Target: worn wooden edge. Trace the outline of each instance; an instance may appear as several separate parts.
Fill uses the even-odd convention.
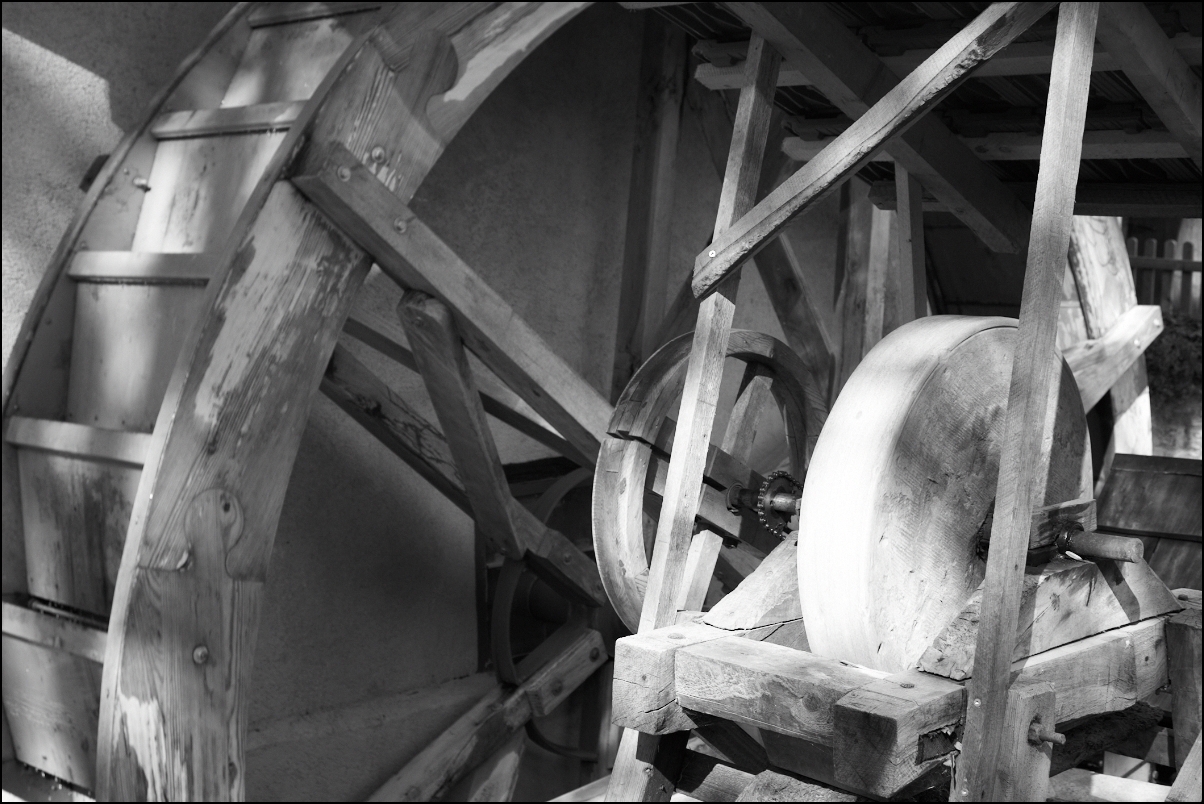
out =
[[[3,634],[8,637],[18,638],[45,647],[63,651],[99,663],[103,662],[107,633],[100,629],[88,626],[65,617],[58,617],[4,600],[3,605]]]
[[[248,20],[250,27],[254,28],[319,19],[372,10],[382,7],[383,3],[377,2],[295,2],[291,3],[261,3],[250,16]]]
[[[144,466],[152,441],[152,435],[144,433],[103,429],[74,423],[13,416],[9,419],[6,437],[8,443],[21,447],[58,453],[91,460],[109,461],[136,467]]]
[[[1074,374],[1082,395],[1084,410],[1089,410],[1096,405],[1163,331],[1162,309],[1157,305],[1137,305],[1117,319],[1102,337],[1085,341],[1064,350],[1063,355]]]
[[[88,283],[206,285],[212,272],[212,264],[208,254],[200,253],[160,253],[109,251],[77,251],[71,260],[67,276],[76,281]]]
[[[158,140],[193,138],[209,136],[253,133],[287,129],[296,121],[305,105],[305,101],[279,101],[248,106],[168,112],[157,116],[150,128],[150,134]]]

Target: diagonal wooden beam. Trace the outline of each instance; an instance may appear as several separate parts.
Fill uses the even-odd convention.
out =
[[[1000,763],[1007,708],[1011,655],[1018,624],[1020,599],[1032,514],[1044,497],[1044,476],[1050,448],[1043,435],[1057,399],[1050,392],[1062,367],[1049,357],[1054,350],[1062,280],[1065,272],[1087,100],[1098,3],[1063,3],[1059,14],[1054,64],[1047,108],[1032,233],[1027,262],[998,479],[995,515],[983,589],[983,599],[966,727],[953,797],[956,801],[998,801],[996,770]]]
[[[696,258],[693,283],[695,295],[708,294],[745,259],[754,254],[795,215],[824,196],[861,167],[894,136],[903,134],[970,72],[1038,20],[1052,4],[996,3],[987,9],[904,80],[898,83],[822,152],[737,221]],[[943,189],[929,183],[927,171],[915,170],[921,180],[939,195]],[[760,5],[761,14],[750,13],[758,22],[770,13],[768,6]],[[1019,243],[1012,237],[1007,246],[1013,250]]]
[[[805,73],[820,91],[851,118],[858,119],[901,82],[886,65],[829,11],[819,4],[802,5],[778,3],[728,3],[728,7],[779,50],[787,63]],[[990,171],[940,121],[928,115],[888,146],[889,151],[994,251],[1018,252],[1027,240],[1029,213]],[[1038,17],[1054,4],[1045,3],[1036,8],[1028,7]],[[941,47],[925,64],[946,50]],[[953,42],[972,28],[972,23]]]
[[[531,558],[532,568],[563,593],[587,604],[600,605],[606,601],[596,566],[564,536],[546,527],[512,496],[468,363],[465,351],[448,306],[422,292],[410,290],[403,295],[398,311],[455,462],[478,527],[494,549],[512,558]]]
[[[384,272],[404,287],[423,290],[444,301],[454,313],[460,333],[471,350],[494,372],[593,464],[613,410],[604,397],[571,368],[521,317],[395,195],[352,154],[340,146],[331,147],[328,162],[315,174],[295,177],[292,182],[376,260]]]
[[[1201,80],[1191,69],[1143,3],[1125,2],[1103,4],[1097,35],[1101,42],[1169,130],[1179,141],[1197,166],[1202,166]]]

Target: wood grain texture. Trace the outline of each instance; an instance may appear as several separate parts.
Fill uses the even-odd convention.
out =
[[[1143,355],[1145,350],[1162,331],[1162,311],[1158,305],[1142,305],[1132,307],[1117,320],[1103,337],[1085,341],[1062,351],[1074,375],[1082,396],[1084,409],[1089,410],[1112,389],[1122,377],[1128,374],[1134,365]]]
[[[1199,801],[1201,797],[1202,756],[1201,739],[1198,735],[1183,765],[1179,770],[1178,775],[1167,796],[1166,801],[1185,802]]]
[[[287,129],[298,117],[304,105],[304,101],[285,101],[251,106],[191,110],[165,113],[155,120],[150,129],[151,135],[160,140],[171,139],[182,139],[209,136],[253,133]]]
[[[1170,788],[1164,785],[1159,785],[1134,779],[1128,779],[1076,768],[1065,771],[1050,779],[1049,800],[1072,802],[1158,802],[1167,800]]]
[[[976,530],[985,521],[996,487],[1010,366],[1017,338],[1014,319],[933,316],[907,323],[883,339],[858,367],[833,408],[815,450],[801,502],[799,520],[799,591],[811,649],[822,655],[896,672],[910,669],[980,585],[985,567],[977,554]],[[1049,480],[1043,503],[1055,503],[1090,496],[1091,480],[1086,424],[1077,388],[1065,367],[1053,391],[1057,404],[1056,425],[1047,436],[1055,456],[1042,471]],[[1032,512],[1025,519],[1025,556]],[[1059,365],[1051,344],[1048,362]]]
[[[803,618],[798,588],[797,553],[797,538],[786,537],[742,583],[713,606],[703,617],[703,622],[714,627],[728,629],[749,629]]]
[[[472,772],[466,800],[472,802],[495,802],[511,800],[518,780],[522,759],[525,753],[526,739],[526,732],[516,732],[494,755]]]
[[[854,155],[855,162],[870,158],[887,137],[869,134],[883,124],[887,106],[877,106],[886,97],[892,105],[916,89],[927,77],[925,69],[951,67],[957,71],[955,50],[981,34],[1000,17],[1016,22],[1021,30],[1048,10],[1048,6],[1025,8],[1016,21],[1014,8],[995,7],[960,33],[901,82],[833,16],[823,12],[749,3],[732,5],[732,10],[783,54],[784,59],[817,81],[817,86],[840,110],[857,119],[825,160],[814,160],[797,176],[808,180],[788,183],[764,201],[762,211],[777,210],[776,220],[767,219],[765,232],[744,231],[752,218],[716,244],[715,252],[732,251],[720,261],[701,253],[695,268],[695,292],[714,283],[698,281],[701,268],[709,264],[708,274],[718,277],[754,249],[758,241],[815,196],[795,195],[813,181],[812,190],[822,192],[834,186],[842,169],[838,160],[823,164],[834,157]],[[918,118],[909,119],[889,133],[902,133],[896,153],[930,190],[950,204],[950,208],[993,248],[1015,252],[1024,241],[1027,220],[1008,191],[989,175],[984,166],[939,123],[927,122],[909,136],[905,129]],[[1010,41],[1007,23],[984,38],[983,47],[971,61],[978,66]],[[1004,37],[998,47],[988,43],[995,33]],[[823,181],[821,166],[837,174]],[[922,94],[913,99],[923,107]],[[935,101],[948,85],[936,91]]]
[[[987,562],[983,608],[970,695],[983,705],[968,709],[963,758],[957,767],[956,792],[959,800],[989,800],[992,774],[999,761],[1012,647],[1009,635],[1016,631],[1031,512],[1049,492],[1043,470],[1051,454],[1045,442],[1046,425],[1053,422],[1058,365],[1047,357],[1055,344],[1060,289],[1070,237],[1074,192],[1077,181],[1098,3],[1067,4],[1060,6],[1057,37],[1021,307],[1019,336],[1013,359],[997,489],[991,551]]]
[[[1168,620],[1166,627],[1167,651],[1172,692],[1172,721],[1178,745],[1186,746],[1198,741],[1201,730],[1201,670],[1202,666],[1201,651],[1201,610],[1190,608]],[[1176,755],[1176,765],[1184,762],[1185,756]]]
[[[3,633],[37,645],[65,652],[100,664],[103,660],[106,632],[72,619],[52,615],[12,603],[3,601]]]
[[[1008,691],[1007,716],[1002,742],[1001,762],[995,772],[992,800],[1001,802],[1022,801],[1045,801],[1048,794],[1052,745],[1046,742],[1034,743],[1030,736],[1033,724],[1040,724],[1052,732],[1055,725],[1055,692],[1053,686],[1045,682],[1015,683]]]
[[[1019,629],[1012,658],[1014,662],[1085,637],[1157,615],[1178,611],[1181,604],[1144,562],[1132,563],[1104,560],[1096,562],[1059,558],[1035,572],[1026,572],[1020,600]],[[964,680],[972,674],[983,598],[981,585],[967,602],[965,608],[941,632],[920,658],[919,667],[924,671],[956,680]]]
[[[857,796],[813,782],[801,780],[773,770],[766,770],[757,775],[734,801],[741,802],[785,802],[808,801],[831,802],[850,802],[858,800]]]
[[[1110,3],[1104,7],[1097,34],[1098,38],[1171,133],[1175,135],[1198,167],[1202,165],[1201,140],[1204,129],[1201,122],[1201,82],[1174,47],[1148,9],[1138,3]]]
[[[897,269],[900,304],[899,325],[926,316],[928,312],[927,279],[922,195],[923,189],[918,179],[901,164],[895,164],[895,178],[898,220],[897,255]]]
[[[195,254],[153,253],[118,251],[80,251],[75,254],[68,270],[68,276],[78,282],[145,284],[181,284],[202,285],[206,284],[213,269],[207,256]]]
[[[1125,756],[1133,757],[1165,765],[1172,764],[1168,743],[1169,730],[1158,727],[1164,715],[1161,709],[1142,702],[1124,710],[1091,718],[1071,728],[1065,728],[1066,743],[1054,746],[1049,773],[1052,776],[1074,767],[1105,750]]]

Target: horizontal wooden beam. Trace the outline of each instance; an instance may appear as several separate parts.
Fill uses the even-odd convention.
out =
[[[899,81],[871,50],[830,11],[820,5],[729,3],[728,7],[781,52],[787,66],[796,66],[815,81],[816,88],[851,119],[858,119],[897,85]],[[1030,213],[976,156],[959,143],[951,131],[938,119],[930,115],[923,118],[886,147],[925,188],[937,196],[992,250],[1013,253],[1019,251],[1027,241]]]
[[[1163,329],[1161,308],[1156,305],[1140,305],[1133,307],[1121,316],[1101,338],[1084,341],[1068,348],[1063,353],[1079,387],[1085,410],[1091,410],[1137,360]]]
[[[404,287],[420,289],[442,300],[453,310],[460,333],[471,350],[593,464],[614,408],[554,351],[521,317],[349,151],[337,146],[320,174],[292,179],[294,184],[374,257],[384,272]]]
[[[1131,133],[1121,130],[1104,130],[1084,132],[1082,159],[1159,159],[1186,158],[1187,154],[1180,142],[1168,132],[1153,130]],[[961,136],[958,140],[983,161],[1039,161],[1041,136],[1022,132],[998,132],[982,137]],[[793,160],[805,162],[815,158],[830,140],[807,140],[800,137],[789,137],[783,142],[782,151]],[[885,151],[875,155],[873,161],[893,162],[895,158]]]
[[[871,159],[891,138],[903,134],[954,87],[959,79],[987,60],[1050,9],[1052,4],[1039,3],[1018,5],[999,4],[989,7],[907,78],[889,89],[821,154],[780,185],[705,248],[695,259],[692,289],[697,297],[708,294],[746,259],[752,256],[796,215],[831,191]],[[737,13],[754,20],[754,29],[776,47],[788,61],[802,48],[797,32],[784,29],[769,6],[753,4],[731,4]],[[929,170],[915,171],[921,183],[927,185],[923,175]],[[1015,249],[1020,243],[1008,242],[1006,248]]]
[[[68,271],[68,276],[78,282],[101,283],[142,284],[206,285],[213,269],[211,255],[203,253],[158,253],[115,251],[78,251],[72,259]]]
[[[3,634],[46,647],[63,651],[99,663],[103,663],[107,634],[104,630],[83,624],[64,616],[55,616],[6,601],[3,601]]]
[[[1082,216],[1157,217],[1171,218],[1200,217],[1204,209],[1198,185],[1185,183],[1165,184],[1139,183],[1080,183],[1076,191],[1074,214]],[[895,209],[897,205],[893,181],[877,181],[872,183],[869,198],[879,209]],[[1031,200],[1035,194],[1035,183],[1007,182],[1006,186],[1016,198]],[[944,203],[926,195],[923,203],[925,212],[952,212]]]
[[[1014,42],[977,70],[973,78],[1051,74],[1053,40],[1032,42]],[[748,42],[715,43],[707,42],[696,48],[724,63],[701,63],[697,67],[693,78],[711,90],[738,89]],[[879,56],[881,62],[897,76],[904,77],[936,51],[929,48],[909,49],[902,54]],[[1170,39],[1172,48],[1190,65],[1200,65],[1202,61],[1202,38],[1188,33],[1181,33]],[[786,65],[779,74],[778,86],[813,86],[813,82],[800,70]],[[1101,46],[1096,45],[1092,71],[1114,71],[1122,69],[1117,60]]]
[[[150,132],[157,140],[181,139],[223,135],[241,134],[288,129],[297,120],[304,105],[304,101],[282,101],[242,107],[233,107],[169,112],[159,116],[151,125]]]
[[[248,24],[253,28],[299,22],[373,10],[381,7],[383,3],[375,2],[291,2],[259,6],[248,15]]]
[[[13,416],[10,420],[5,440],[17,446],[59,453],[90,460],[107,461],[139,467],[143,465],[151,445],[152,435],[144,433],[102,429],[73,423]]]

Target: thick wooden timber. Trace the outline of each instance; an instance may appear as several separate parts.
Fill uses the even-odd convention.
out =
[[[1055,344],[1061,285],[1066,268],[1075,187],[1077,182],[1098,3],[1065,3],[1060,6],[1055,52],[1032,226],[1001,453],[991,543],[983,589],[983,603],[970,694],[973,704],[967,711],[967,725],[953,796],[962,801],[991,800],[1001,755],[1013,644],[1009,635],[1016,633],[1032,513],[1045,495],[1045,473],[1052,446],[1043,437],[1057,404],[1051,391],[1061,368],[1048,357]]]
[[[695,262],[693,289],[698,297],[710,292],[743,260],[754,253],[798,213],[830,191],[865,163],[892,138],[903,133],[955,86],[957,81],[1024,31],[1050,8],[1045,4],[998,4],[991,6],[898,85],[887,92],[823,152],[761,201],[699,254]],[[925,175],[915,170],[925,184]]]
[[[249,106],[169,112],[162,115],[151,125],[150,134],[159,140],[180,139],[197,137],[251,133],[287,129],[297,120],[305,103],[301,101],[283,101]]]
[[[800,70],[816,81],[816,88],[852,119],[859,118],[896,87],[899,81],[872,51],[831,12],[817,5],[734,3],[728,6],[760,35],[766,37],[781,52],[787,64]],[[1018,252],[1028,238],[1029,212],[977,157],[961,144],[945,125],[931,115],[919,120],[886,148],[926,187],[994,251]],[[980,69],[992,61],[980,61]]]
[[[1082,159],[1163,159],[1186,158],[1187,154],[1180,142],[1168,132],[1153,130],[1131,133],[1121,130],[1084,131]],[[1021,132],[995,132],[982,137],[959,136],[959,141],[983,161],[1038,161],[1042,140],[1040,136]],[[783,141],[782,149],[785,154],[798,161],[808,161],[817,157],[829,140],[809,140],[790,136]],[[888,150],[874,155],[873,161],[886,162],[895,160]]]
[[[626,692],[615,697],[615,717],[621,722],[641,723],[647,729],[690,728],[694,711],[722,717],[793,738],[797,748],[812,753],[811,775],[885,798],[927,770],[919,765],[941,760],[954,749],[954,729],[967,708],[964,685],[915,671],[892,675],[736,634],[724,634],[700,624],[689,624],[624,638],[616,644],[616,668],[625,680]],[[1012,683],[1047,682],[1057,692],[1053,723],[1128,709],[1166,684],[1169,679],[1165,614],[1099,634],[1011,663]],[[842,723],[861,724],[855,729],[840,729]],[[660,709],[673,715],[658,719]]]
[[[994,801],[1041,802],[1048,798],[1052,743],[1042,738],[1054,734],[1056,693],[1048,682],[1016,682],[1008,691],[1007,719],[1002,737],[1003,748],[994,791]]]
[[[487,760],[533,717],[547,715],[609,658],[601,635],[596,631],[567,625],[549,639],[564,643],[564,648],[518,688],[508,689],[500,684],[371,795],[369,801],[430,801],[446,793],[455,782]]]
[[[1089,410],[1104,397],[1129,370],[1143,354],[1145,350],[1162,331],[1162,310],[1158,305],[1140,305],[1133,307],[1116,320],[1103,337],[1086,340],[1063,351],[1063,355],[1074,374],[1082,396],[1084,409]]]
[[[1054,41],[1013,42],[975,72],[976,78],[1050,74],[1052,65]],[[695,68],[694,79],[711,90],[737,89],[741,86],[742,63],[747,50],[747,42],[714,43],[706,42],[696,46],[711,63],[703,62]],[[880,55],[879,60],[897,76],[904,77],[935,52],[930,48],[914,48],[897,55]],[[1189,66],[1201,65],[1204,54],[1201,38],[1183,31],[1169,39],[1171,46]],[[813,81],[801,70],[788,63],[780,72],[778,86],[813,86]],[[1102,45],[1096,44],[1092,72],[1122,70],[1121,65]]]
[[[18,446],[93,460],[106,461],[140,468],[146,460],[152,445],[152,438],[149,434],[116,430],[103,429],[74,423],[36,419],[15,416],[10,418],[5,436],[8,443]]]
[[[103,662],[107,632],[66,616],[56,616],[7,601],[3,603],[3,634],[46,647],[55,649],[99,663]]]
[[[1173,802],[1195,802],[1201,800],[1202,778],[1202,758],[1201,737],[1197,737],[1165,800]]]
[[[1185,747],[1198,741],[1201,730],[1201,677],[1202,665],[1201,642],[1201,609],[1190,608],[1169,619],[1166,626],[1168,656],[1172,698],[1172,723],[1180,745]],[[1185,759],[1182,755],[1178,755],[1175,762],[1182,763]]]
[[[1176,136],[1197,166],[1202,166],[1201,81],[1178,52],[1144,4],[1132,2],[1104,4],[1097,37],[1172,134]]]
[[[167,391],[123,552],[105,658],[98,747],[98,795],[109,798],[237,799],[243,797],[246,699],[262,589],[288,479],[315,392],[371,258],[281,177],[320,173],[332,141],[366,158],[379,147],[375,182],[405,204],[457,130],[522,57],[582,8],[575,3],[516,6],[440,5],[394,7],[377,29],[349,46],[282,140],[215,260],[216,270],[206,292],[203,318],[188,336]],[[457,64],[477,64],[461,76]]]
[[[293,182],[372,255],[382,269],[404,287],[424,290],[447,304],[455,316],[458,329],[472,351],[585,456],[594,461],[611,414],[611,405],[513,312],[512,308],[356,158],[341,148],[335,148],[326,167],[318,174],[294,178]]]

